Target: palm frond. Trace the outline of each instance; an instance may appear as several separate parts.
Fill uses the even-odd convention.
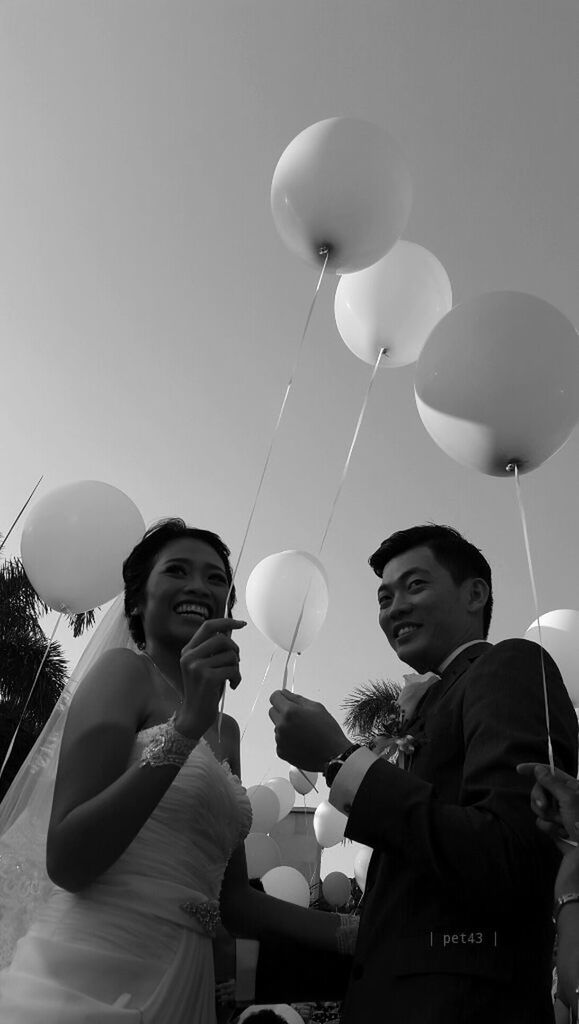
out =
[[[95,613],[93,609],[88,611],[84,612],[68,617],[68,624],[73,630],[73,636],[76,638],[82,635],[82,633],[94,626],[95,620]]]
[[[340,706],[348,712],[343,722],[347,731],[359,738],[368,739],[382,732],[389,732],[393,722],[399,718],[399,710],[396,702],[402,687],[390,680],[372,680],[360,686],[349,695]]]
[[[46,651],[47,640],[43,633],[40,637],[14,633],[11,637],[4,636],[0,641],[0,706],[3,714],[12,717],[19,717],[25,706],[37,672]],[[66,683],[68,671],[67,661],[59,644],[53,641],[47,655],[24,716],[23,727],[35,736],[41,731]]]
[[[50,611],[49,606],[39,597],[29,580],[21,560],[16,556],[4,561],[0,566],[0,632],[4,626],[8,630],[28,620],[37,619]],[[94,626],[95,616],[94,609],[68,616],[67,620],[75,639]]]
[[[26,574],[20,559],[13,557],[4,561],[0,566],[0,630],[9,630],[32,620],[36,621],[39,615],[44,613],[46,607],[37,595]]]

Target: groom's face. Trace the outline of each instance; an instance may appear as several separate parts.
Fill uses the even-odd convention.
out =
[[[392,559],[384,568],[378,593],[379,609],[379,623],[390,644],[401,660],[419,672],[436,671],[444,659],[457,647],[475,638],[472,615],[468,611],[471,581],[458,585],[453,580],[448,570],[439,564],[429,548],[422,546],[408,551]]]

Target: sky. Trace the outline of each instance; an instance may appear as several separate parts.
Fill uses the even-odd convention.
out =
[[[285,248],[272,221],[269,194],[274,167],[287,144],[306,126],[333,115],[362,117],[389,130],[406,153],[415,193],[404,237],[433,251],[450,275],[455,303],[494,289],[538,294],[579,324],[579,75],[576,56],[579,10],[576,0],[355,0],[121,0],[4,0],[0,5],[0,292],[2,477],[0,527],[4,532],[42,473],[39,495],[74,480],[95,479],[115,485],[134,499],[147,524],[170,514],[220,533],[237,556],[319,272]],[[298,660],[295,690],[324,703],[339,719],[346,694],[371,678],[400,679],[405,668],[387,646],[377,624],[376,580],[366,558],[392,531],[427,521],[452,524],[483,550],[494,571],[495,609],[490,640],[522,635],[535,616],[514,481],[481,475],[452,462],[430,439],[417,415],[411,367],[380,369],[323,553],[331,593],[328,617],[317,640]],[[239,613],[244,618],[244,585],[255,563],[285,548],[316,551],[334,499],[371,369],[341,342],[332,308],[337,276],[324,279],[238,573]],[[560,452],[522,481],[541,611],[579,607],[577,430]],[[246,785],[288,772],[275,753],[266,694],[280,686],[283,658],[277,655],[253,715],[247,720],[273,648],[251,623],[241,639],[243,683],[226,704],[245,730],[241,761]],[[353,847],[324,852],[322,874],[337,867],[352,873]],[[57,634],[72,662],[85,643]]]

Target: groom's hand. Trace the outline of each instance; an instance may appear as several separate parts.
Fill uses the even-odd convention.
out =
[[[339,725],[322,704],[285,690],[271,693],[269,716],[274,725],[277,751],[278,756],[293,765],[304,770],[321,771],[328,761],[344,751],[351,742]]]

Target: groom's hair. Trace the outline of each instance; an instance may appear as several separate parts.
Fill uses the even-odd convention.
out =
[[[384,567],[394,558],[416,547],[427,547],[440,565],[448,571],[457,587],[469,578],[482,578],[489,586],[489,596],[483,611],[483,631],[485,640],[488,634],[492,614],[493,600],[491,568],[481,551],[463,537],[456,529],[445,525],[428,524],[409,528],[396,532],[382,542],[380,546],[369,558],[369,564],[378,577],[382,577]]]

